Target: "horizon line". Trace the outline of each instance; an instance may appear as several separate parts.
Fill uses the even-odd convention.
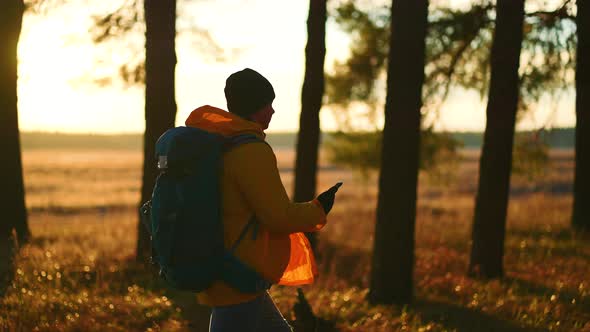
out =
[[[85,132],[81,131],[79,132],[61,131],[57,130],[53,131],[37,130],[21,130],[18,134],[41,134],[62,135],[66,136],[69,135],[73,136],[77,135],[96,136],[129,136],[142,135],[145,133],[143,131],[125,132]],[[435,130],[435,132],[458,133],[470,133],[483,134],[485,130],[445,130],[441,131]],[[265,133],[268,135],[279,134],[297,134],[299,131],[270,131]],[[568,127],[555,127],[547,129],[547,131],[556,130],[571,129],[575,130],[577,128],[574,126],[570,126]],[[531,132],[536,130],[526,129],[528,130],[515,130],[515,132]],[[321,133],[336,133],[342,131],[321,131]],[[351,131],[359,133],[370,132],[361,130],[359,131]]]

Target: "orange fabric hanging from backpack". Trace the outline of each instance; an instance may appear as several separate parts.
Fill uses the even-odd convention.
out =
[[[317,265],[314,256],[310,243],[304,233],[293,233],[289,235],[291,249],[289,262],[282,276],[278,282],[279,285],[296,286],[310,284],[314,282],[318,275]]]

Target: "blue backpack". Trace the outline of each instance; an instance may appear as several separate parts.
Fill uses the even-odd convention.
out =
[[[221,280],[244,293],[256,293],[270,288],[271,284],[254,270],[237,259],[234,255],[234,251],[249,230],[253,228],[253,236],[256,236],[258,225],[254,216],[243,229],[238,239],[229,250],[224,248],[224,237],[221,206],[220,176],[223,168],[223,153],[239,145],[254,142],[265,142],[252,135],[241,135],[229,138],[193,127],[177,127],[166,131],[156,142],[156,158],[161,172],[156,181],[151,200],[145,203],[140,210],[143,222],[151,236],[152,262],[160,266],[160,275],[170,286],[182,290],[200,292],[208,288],[213,281]]]

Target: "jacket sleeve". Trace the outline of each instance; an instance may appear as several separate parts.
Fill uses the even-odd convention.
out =
[[[320,203],[315,199],[309,202],[301,203],[293,203],[289,199],[280,177],[275,156],[270,146],[263,143],[248,143],[231,150],[231,157],[225,160],[232,163],[230,167],[232,176],[247,203],[251,207],[259,222],[272,232],[292,233],[299,232],[312,232],[320,229],[326,224],[326,216]]]

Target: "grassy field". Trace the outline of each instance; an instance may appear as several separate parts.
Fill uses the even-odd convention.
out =
[[[98,150],[107,148],[117,150],[138,150],[142,148],[143,142],[143,135],[138,133],[126,134],[75,134],[40,132],[21,132],[21,139],[22,147],[27,150],[34,149],[49,149],[54,150],[59,149]],[[555,148],[568,148],[573,149],[575,144],[574,134],[575,136],[575,128],[554,128],[544,132],[543,131],[542,136],[550,147]],[[267,135],[266,139],[274,148],[290,149],[294,149],[297,138],[297,133],[291,132],[272,132]],[[483,137],[483,132],[453,132],[450,134],[464,146],[470,148],[481,148]],[[323,143],[331,138],[331,133],[322,132],[321,139]],[[529,135],[531,132],[517,132],[517,135]]]
[[[422,174],[420,180],[416,234],[415,303],[406,307],[388,306],[369,306],[365,300],[368,286],[376,201],[376,179],[362,180],[349,171],[333,167],[323,160],[319,180],[320,191],[339,181],[344,181],[327,226],[321,233],[319,253],[321,275],[319,282],[304,289],[313,309],[321,318],[332,322],[340,331],[590,331],[590,238],[570,232],[568,228],[572,201],[573,153],[564,150],[551,152],[550,168],[541,179],[513,178],[505,252],[506,277],[501,280],[479,281],[466,276],[477,174],[478,154],[467,150],[452,177],[443,182]],[[124,150],[95,150],[91,151],[34,149],[25,151],[23,158],[27,196],[33,241],[22,248],[17,258],[15,279],[6,296],[0,300],[0,331],[175,331],[198,330],[205,326],[207,313],[194,304],[194,295],[168,290],[159,280],[151,278],[144,267],[134,262],[136,218],[135,206],[139,200],[141,153]],[[288,319],[293,319],[292,306],[295,300],[295,289],[274,286],[272,292],[281,310]],[[290,193],[292,185],[293,151],[283,150],[278,155],[283,180]]]

